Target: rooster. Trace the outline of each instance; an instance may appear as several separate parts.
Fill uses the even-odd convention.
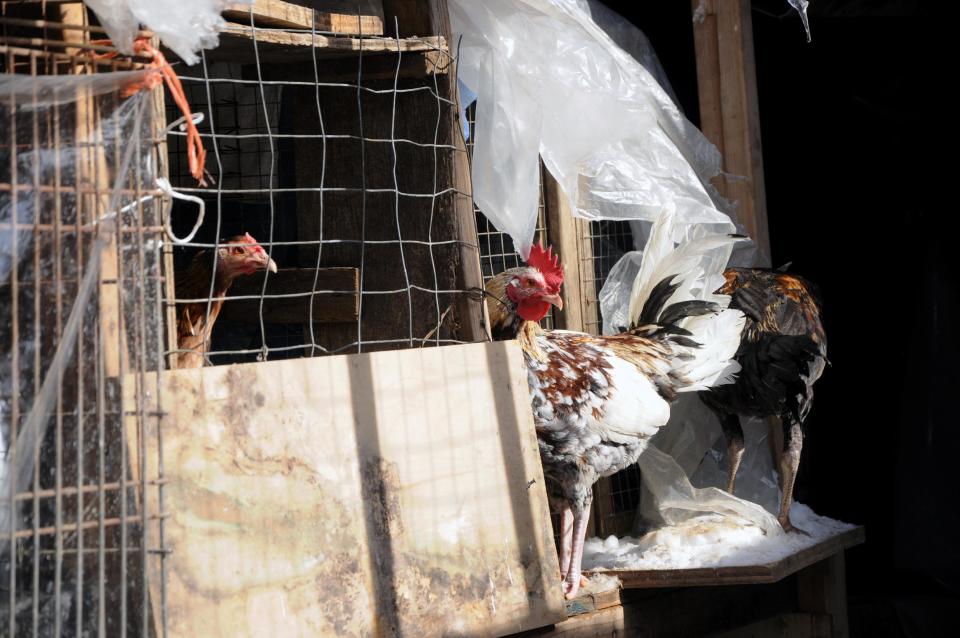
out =
[[[236,277],[264,270],[277,273],[277,265],[249,233],[233,237],[216,249],[216,263],[211,250],[205,250],[196,254],[186,272],[176,277],[176,298],[185,302],[178,302],[177,323],[177,335],[178,343],[177,366],[181,368],[194,368],[203,367],[212,330],[220,311],[226,294]],[[208,310],[208,296],[211,300]]]
[[[781,496],[778,519],[785,531],[797,530],[790,522],[789,513],[803,442],[803,423],[812,405],[813,385],[822,373],[827,361],[826,339],[821,319],[821,305],[813,285],[799,277],[781,271],[741,268],[730,268],[724,272],[726,282],[717,292],[731,297],[730,306],[744,312],[746,319],[741,344],[735,357],[743,369],[734,384],[713,388],[699,395],[719,418],[727,443],[729,461],[727,491],[733,494],[736,475],[744,452],[744,438],[738,415],[762,417],[779,416],[784,433],[784,444],[779,460]]]
[[[561,532],[560,563],[564,595],[569,599],[575,597],[582,583],[581,562],[594,482],[634,464],[655,433],[669,420],[670,404],[680,392],[704,390],[716,384],[730,383],[739,366],[731,360],[738,347],[745,318],[739,311],[723,309],[729,298],[710,294],[708,299],[693,299],[693,289],[714,277],[719,283],[721,264],[708,273],[699,264],[717,262],[702,258],[715,249],[729,251],[735,237],[713,234],[683,243],[675,248],[672,240],[673,212],[667,211],[656,221],[634,289],[634,302],[631,306],[632,329],[615,336],[597,336],[561,330],[542,330],[537,323],[553,305],[563,308],[559,293],[564,273],[552,251],[533,245],[526,266],[505,271],[488,282],[486,289],[492,332],[500,339],[517,338],[525,356],[540,454],[552,509],[560,513]]]

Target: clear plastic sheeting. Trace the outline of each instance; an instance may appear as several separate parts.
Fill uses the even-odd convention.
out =
[[[777,534],[782,532],[774,514],[778,504],[778,487],[768,447],[766,421],[744,422],[745,452],[737,478],[736,497],[722,489],[726,484],[727,457],[719,421],[697,396],[681,396],[671,408],[671,420],[657,435],[639,460],[643,483],[643,490],[635,528],[637,532],[662,525],[674,525],[694,517],[710,513],[736,517],[755,525],[766,533]]]
[[[85,0],[86,4],[95,12],[116,47],[123,53],[133,55],[133,42],[141,24],[153,32],[189,66],[199,61],[198,52],[202,49],[209,49],[217,46],[219,32],[224,23],[221,13],[227,6],[250,4],[253,0]]]
[[[586,2],[574,0],[451,0],[450,5],[452,28],[459,39],[459,78],[478,95],[475,126],[479,129],[473,156],[473,187],[476,203],[499,229],[510,234],[516,246],[529,247],[533,237],[538,199],[538,155],[572,202],[574,214],[587,219],[654,219],[665,205],[674,204],[680,224],[704,223],[723,224],[733,231],[731,220],[714,205],[707,183],[720,169],[718,150],[685,118],[658,81],[642,64],[624,50],[592,19]]]
[[[144,466],[136,448],[129,445],[128,433],[150,417],[139,412],[135,395],[157,392],[137,374],[160,368],[164,340],[161,267],[163,200],[154,182],[163,169],[158,151],[160,123],[152,91],[140,91],[124,98],[127,88],[143,79],[143,72],[96,72],[104,67],[88,58],[52,52],[10,51],[10,69],[28,68],[21,59],[41,60],[31,68],[66,71],[56,76],[6,75],[0,82],[0,584],[0,616],[4,635],[116,635],[137,622],[144,636],[149,620],[142,581],[108,565],[144,572],[147,554],[159,547],[156,519],[143,505],[148,483],[130,479],[130,468]]]
[[[787,0],[790,4],[799,14],[805,30],[808,43],[812,41],[808,15],[807,10],[809,4],[809,0]]]
[[[598,295],[603,334],[616,334],[623,331],[629,324],[629,305],[632,288],[640,269],[644,250],[637,249],[624,254],[611,269]],[[758,251],[755,243],[749,240],[745,240],[736,243],[726,263],[727,267],[741,266],[746,267],[754,265],[757,261]],[[630,222],[635,245],[645,246],[650,234],[651,224],[647,222]],[[700,289],[703,293],[715,290],[724,284],[721,278],[713,278]],[[698,232],[707,232],[712,225],[700,225]],[[692,231],[694,227],[679,229],[681,233]],[[681,241],[683,234],[674,241]],[[715,284],[713,290],[708,287]]]

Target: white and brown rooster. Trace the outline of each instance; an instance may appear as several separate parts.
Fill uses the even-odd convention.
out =
[[[524,352],[542,463],[552,508],[561,514],[560,566],[565,597],[574,598],[582,584],[581,563],[594,482],[634,463],[658,429],[669,421],[671,403],[679,392],[696,391],[731,382],[739,367],[732,359],[738,348],[745,317],[739,311],[725,309],[730,298],[704,293],[720,275],[736,237],[708,232],[673,246],[673,211],[665,211],[655,223],[633,291],[631,307],[632,329],[619,335],[598,337],[571,331],[541,329],[538,323],[552,304],[562,308],[559,292],[564,273],[552,251],[533,245],[526,266],[508,270],[487,282],[486,291],[492,330],[499,339],[517,338]]]

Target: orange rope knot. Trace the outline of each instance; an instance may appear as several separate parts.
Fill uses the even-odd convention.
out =
[[[122,89],[121,97],[129,97],[142,90],[151,90],[165,81],[174,100],[185,118],[187,144],[188,164],[191,175],[197,180],[200,186],[207,186],[205,166],[206,151],[203,147],[202,141],[193,119],[191,110],[178,77],[161,52],[152,46],[147,37],[140,37],[134,40],[134,53],[152,59],[147,67],[148,73],[143,81],[132,83]],[[103,54],[94,54],[98,58],[114,58],[118,56],[116,51]],[[108,39],[91,41],[91,44],[112,46],[112,42]]]

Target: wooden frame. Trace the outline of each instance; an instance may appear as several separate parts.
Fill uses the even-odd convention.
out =
[[[694,11],[703,10],[702,19],[693,23],[702,132],[721,152],[724,173],[713,181],[720,193],[737,204],[737,217],[758,246],[762,266],[770,266],[770,247],[765,196],[751,11],[749,0],[691,0]]]

